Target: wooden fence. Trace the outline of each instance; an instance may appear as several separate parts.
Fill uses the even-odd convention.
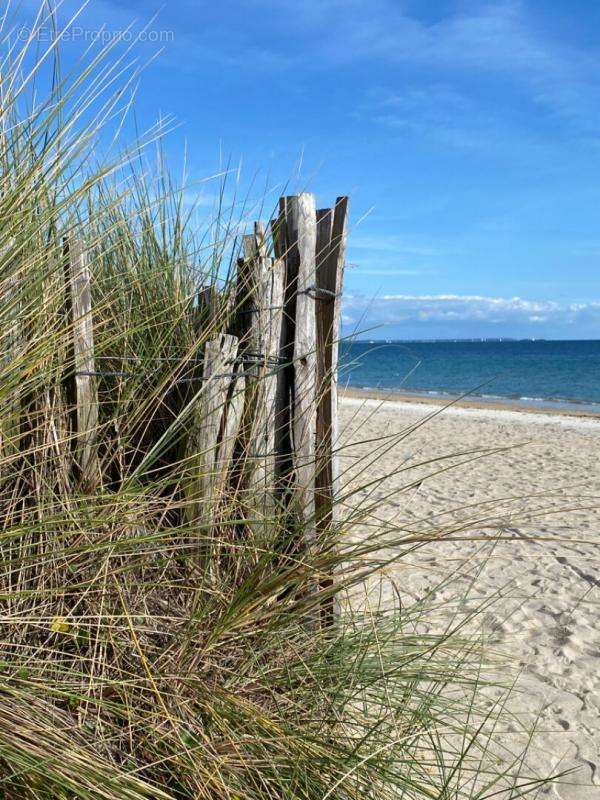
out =
[[[243,241],[243,254],[237,262],[237,280],[226,331],[207,341],[198,357],[200,372],[196,377],[201,388],[194,397],[187,458],[196,464],[187,486],[190,514],[209,523],[223,493],[234,491],[247,518],[256,521],[282,511],[294,515],[308,541],[327,532],[335,524],[338,471],[336,460],[338,343],[348,204],[347,197],[338,198],[333,208],[316,210],[314,195],[305,193],[280,199],[278,216],[266,227],[257,222]],[[78,241],[65,241],[66,281],[74,366],[66,388],[71,401],[71,429],[75,438],[76,462],[82,484],[92,490],[100,473],[96,443],[99,413],[97,377],[103,373],[95,359],[91,277],[85,250]],[[202,289],[195,310],[199,323],[223,312],[216,287]]]

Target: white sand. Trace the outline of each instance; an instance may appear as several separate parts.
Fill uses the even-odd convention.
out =
[[[499,592],[501,598],[483,617],[488,630],[497,632],[503,647],[523,669],[518,711],[540,714],[538,744],[528,760],[542,772],[578,766],[578,772],[542,796],[568,800],[600,800],[600,472],[597,465],[600,454],[600,420],[502,410],[449,408],[405,436],[391,438],[386,446],[369,441],[403,432],[440,409],[426,404],[343,398],[341,402],[341,425],[346,445],[342,461],[346,485],[395,473],[360,497],[371,504],[374,523],[408,531],[458,530],[461,525],[468,529],[464,536],[483,531],[490,537],[500,532],[511,540],[490,545],[470,541],[430,543],[395,567],[394,578],[404,598],[418,598],[450,572],[456,576],[453,591],[472,580],[474,565],[485,563],[475,585],[474,596],[483,600]],[[438,598],[450,597],[450,589],[443,588]],[[443,462],[423,463],[444,456],[452,456]],[[543,541],[526,540],[532,536],[545,537]]]

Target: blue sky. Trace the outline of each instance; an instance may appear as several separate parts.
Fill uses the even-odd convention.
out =
[[[368,336],[420,338],[488,336],[600,338],[600,5],[586,0],[563,0],[487,2],[483,0],[222,0],[218,3],[193,0],[170,0],[163,7],[153,0],[92,0],[76,24],[90,32],[103,24],[112,32],[137,19],[138,27],[159,11],[153,30],[171,32],[158,58],[146,69],[138,92],[137,117],[142,128],[161,114],[173,114],[181,125],[169,138],[168,150],[175,166],[187,142],[191,181],[216,172],[223,154],[242,164],[241,187],[259,193],[267,183],[275,196],[287,182],[289,191],[307,188],[317,193],[319,205],[330,205],[338,194],[351,194],[352,218],[344,310],[345,330],[375,328]],[[70,41],[64,45],[67,63],[83,45]],[[208,204],[217,185],[203,185],[203,202]],[[138,49],[142,59],[159,47],[147,42]],[[62,10],[63,22],[76,4],[66,0]]]

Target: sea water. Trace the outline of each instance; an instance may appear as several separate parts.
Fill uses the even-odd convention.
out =
[[[464,395],[479,400],[499,400],[533,406],[563,407],[576,406],[580,409],[600,411],[600,341],[498,340],[468,341],[345,341],[340,344],[340,384],[349,386],[393,392],[455,397]]]

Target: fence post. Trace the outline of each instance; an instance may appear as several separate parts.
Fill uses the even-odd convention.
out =
[[[214,521],[214,508],[221,486],[223,467],[219,458],[219,450],[225,428],[230,385],[236,381],[232,377],[238,345],[237,338],[226,334],[222,334],[204,344],[204,351],[202,383],[191,423],[192,429],[188,442],[188,456],[191,460],[190,468],[192,472],[187,488],[189,503],[189,515],[193,522],[198,520],[207,525]]]
[[[197,332],[201,332],[214,325],[214,320],[216,300],[216,290],[214,285],[208,285],[200,288],[197,295],[197,303],[194,316],[194,327]]]
[[[280,352],[282,329],[284,294],[284,262],[279,259],[273,259],[266,277],[265,304],[266,302],[264,350],[266,365],[266,375],[263,382],[264,393],[263,398],[261,431],[264,456],[260,466],[257,482],[262,485],[264,512],[267,517],[274,511],[275,506],[273,493],[276,485],[277,475],[277,461],[278,387],[284,368]]]
[[[299,512],[308,539],[314,537],[314,510],[315,438],[316,416],[316,327],[315,318],[316,216],[315,199],[312,194],[303,193],[296,196],[287,197],[285,201],[287,250],[286,255],[286,280],[288,287],[285,312],[292,321],[293,337],[293,381],[291,395],[291,426],[295,505]]]
[[[235,329],[240,341],[240,355],[245,367],[246,387],[244,414],[235,455],[235,483],[239,498],[244,507],[249,503],[251,516],[267,517],[273,513],[274,505],[272,494],[275,486],[274,428],[275,416],[275,404],[283,299],[283,267],[280,261],[267,257],[264,227],[258,221],[254,227],[254,233],[243,238],[243,259],[238,260],[238,276]]]
[[[97,436],[98,418],[98,398],[94,364],[94,343],[91,290],[91,278],[87,253],[80,238],[65,237],[64,241],[67,305],[72,327],[72,352],[73,370],[72,377],[67,380],[67,397],[73,409],[72,416],[72,432],[75,436],[75,457],[81,484],[90,490],[96,487],[100,480],[100,469],[95,445]]]
[[[12,252],[16,242],[11,238],[0,250],[0,289],[2,300],[2,331],[0,331],[0,351],[3,371],[10,376],[10,368],[19,357],[19,337],[20,327],[19,316],[20,296],[19,275],[15,268]],[[0,458],[10,460],[19,450],[20,420],[20,390],[17,381],[4,399],[5,411],[0,428]]]
[[[224,421],[221,427],[221,433],[216,462],[216,477],[214,495],[218,498],[222,498],[226,492],[226,488],[230,485],[228,481],[234,455],[234,449],[238,439],[243,417],[247,386],[247,379],[244,373],[243,364],[232,364],[230,368],[232,375],[226,397],[224,412]]]

